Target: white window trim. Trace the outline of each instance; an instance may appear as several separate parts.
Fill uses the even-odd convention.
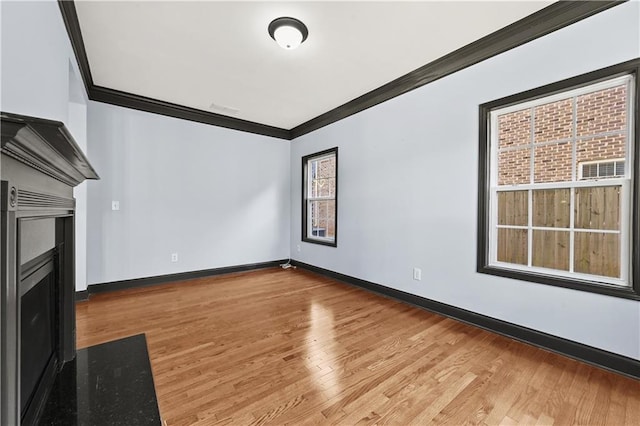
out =
[[[634,81],[631,74],[615,78],[512,105],[502,108],[496,108],[489,113],[490,162],[489,209],[489,248],[488,265],[503,269],[584,280],[617,287],[631,287],[631,219],[632,211],[631,206],[633,160],[633,123],[636,118],[632,115],[634,100]],[[576,153],[576,142],[585,138],[576,135],[576,100],[578,96],[618,86],[627,85],[627,126],[617,134],[624,134],[626,139],[625,158],[604,161],[625,161],[625,173],[623,177],[602,178],[585,180],[578,180],[576,169],[582,174],[582,162],[578,163]],[[620,228],[616,233],[620,233],[620,278],[617,278],[574,272],[574,240],[575,232],[587,232],[574,227],[575,196],[575,187],[621,186]],[[534,182],[534,147],[542,145],[569,141],[572,145],[572,181],[554,182],[519,184],[498,186],[498,152],[513,150],[513,147],[499,148],[498,132],[498,116],[527,109],[531,110],[531,130],[529,143],[516,148],[521,149],[530,149],[530,182]],[[570,221],[569,228],[550,228],[553,230],[569,232],[570,237],[569,258],[569,271],[532,266],[532,231],[539,228],[532,225],[533,190],[555,188],[570,188]],[[565,99],[572,99],[573,111],[572,138],[535,144],[535,124],[534,107]],[[497,225],[497,195],[499,191],[528,190],[528,226]],[[528,257],[527,266],[497,261],[498,228],[528,229]],[[588,232],[602,232],[606,230],[588,230]]]

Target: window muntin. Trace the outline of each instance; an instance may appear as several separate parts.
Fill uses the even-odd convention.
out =
[[[502,108],[495,108],[489,112],[490,139],[489,226],[489,243],[488,264],[495,267],[602,283],[617,286],[630,286],[630,249],[632,142],[631,110],[634,78],[628,75]],[[596,164],[595,174],[589,164]]]
[[[337,147],[329,150],[303,157],[303,174],[304,178],[303,191],[303,228],[302,233],[304,241],[336,246],[337,229]]]

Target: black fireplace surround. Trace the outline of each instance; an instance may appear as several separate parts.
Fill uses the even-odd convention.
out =
[[[20,407],[23,423],[31,423],[32,419],[39,411],[40,395],[45,395],[51,383],[60,360],[57,351],[59,314],[57,270],[55,266],[56,252],[52,250],[45,253],[23,268],[25,272],[19,281],[20,303]]]
[[[75,203],[72,189],[86,179],[99,178],[63,123],[2,112],[0,116],[1,149],[0,176],[0,348],[0,425],[36,424],[55,378],[65,363],[75,359],[75,326],[74,225]]]

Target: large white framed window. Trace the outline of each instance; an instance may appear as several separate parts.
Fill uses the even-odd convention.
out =
[[[303,241],[333,246],[337,246],[337,207],[338,171],[338,147],[303,157],[302,162],[303,188],[302,227],[302,237]]]
[[[479,222],[479,271],[539,282],[638,298],[638,287],[635,281],[638,255],[633,244],[637,237],[637,189],[633,185],[637,174],[636,155],[636,67],[626,73],[618,71],[609,76],[590,79],[580,77],[481,106],[483,124],[481,138],[481,178]]]

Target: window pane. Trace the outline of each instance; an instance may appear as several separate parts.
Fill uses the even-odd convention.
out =
[[[534,130],[535,142],[540,142],[555,141],[563,139],[567,139],[572,137],[573,113],[572,99],[567,99],[541,105],[535,108],[534,112],[535,132]]]
[[[598,176],[598,164],[584,164],[582,167],[582,179],[597,178]]]
[[[557,231],[533,230],[532,262],[532,266],[563,270],[569,270],[569,231]]]
[[[519,229],[499,228],[498,231],[498,242],[497,259],[498,261],[524,265],[528,264],[528,230]]]
[[[530,109],[523,110],[501,115],[498,118],[499,149],[500,148],[515,146],[526,145],[531,143],[531,117]]]
[[[626,122],[626,85],[621,85],[616,87],[585,94],[577,98],[577,137],[596,134],[624,129]]]
[[[311,179],[309,183],[309,192],[308,197],[313,198],[317,197],[318,190],[317,179]]]
[[[309,176],[307,177],[308,181],[307,186],[308,184],[308,197],[312,198],[317,196],[317,161],[309,161],[308,164]]]
[[[309,197],[313,198],[322,197],[335,197],[335,156],[330,157],[317,160],[311,160],[309,163],[309,168],[311,172],[311,179],[309,183]]]
[[[498,193],[498,225],[507,225],[526,226],[528,223],[528,191],[503,191]]]
[[[335,222],[332,220],[328,220],[327,223],[326,236],[329,238],[335,238]]]
[[[570,224],[570,189],[560,189],[538,190],[533,191],[533,226],[546,227],[554,227],[569,228]]]
[[[576,148],[577,161],[578,167],[583,167],[582,172],[582,179],[595,178],[606,178],[608,175],[603,175],[603,169],[598,174],[598,166],[602,166],[602,164],[580,164],[586,162],[592,162],[596,161],[600,162],[613,163],[612,161],[604,161],[625,158],[626,154],[625,136],[620,134],[597,138],[593,138],[577,141]],[[612,170],[608,177],[612,177],[616,172]],[[622,160],[622,171],[624,171],[624,163]],[[587,166],[589,169],[589,173],[585,174]]]
[[[319,237],[329,237],[333,238],[335,234],[335,200],[329,200],[325,201],[311,201],[310,203],[311,225],[310,236]]]
[[[606,187],[575,188],[575,228],[582,229],[620,230],[620,218],[621,186],[608,186]]]
[[[318,160],[319,165],[318,166],[318,178],[327,178],[335,176],[335,157],[334,156]]]
[[[311,198],[324,197],[334,197],[335,195],[336,188],[335,178],[320,178],[311,180]]]
[[[311,195],[314,197],[334,197],[335,193],[335,178],[319,178],[314,181],[315,193]]]
[[[498,185],[502,185],[525,184],[530,183],[530,149],[526,148],[527,149],[521,149],[501,152],[498,154],[499,158],[498,171]]]
[[[576,232],[574,239],[575,248],[574,261],[574,270],[578,272],[597,275],[620,278],[620,247],[619,234],[610,233]]]
[[[613,177],[615,174],[614,162],[606,162],[604,163],[600,163],[599,166],[599,170],[598,172],[599,176],[604,177]]]
[[[570,142],[537,146],[534,149],[534,183],[547,182],[560,182],[572,180],[572,146]]]

